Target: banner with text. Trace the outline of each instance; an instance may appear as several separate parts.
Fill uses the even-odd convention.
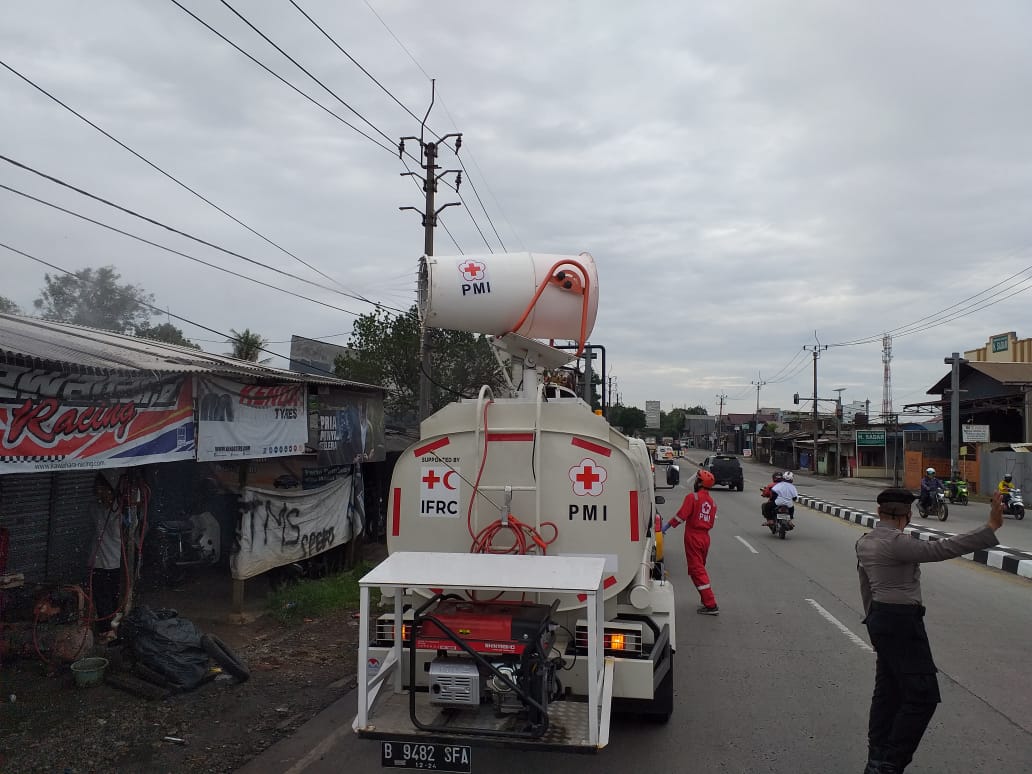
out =
[[[115,376],[86,376],[0,365],[0,474],[109,468],[191,459],[195,453],[191,377],[173,375],[163,378]]]
[[[309,431],[305,406],[306,388],[304,384],[250,385],[213,377],[198,378],[198,425],[197,458],[201,461],[220,461],[304,454]]]
[[[301,492],[296,490],[287,492],[249,488],[244,489],[241,500],[242,513],[238,525],[235,550],[230,559],[232,578],[245,580],[280,566],[304,560],[346,543],[363,532],[364,518],[363,490],[359,466],[355,466],[352,474],[339,478],[319,489]]]

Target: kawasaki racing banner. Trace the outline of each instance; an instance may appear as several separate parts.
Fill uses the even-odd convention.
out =
[[[83,376],[0,364],[0,474],[121,467],[195,458],[191,378],[180,374],[163,377],[107,376]]]
[[[305,406],[306,388],[305,384],[249,385],[214,377],[200,377],[198,381],[198,444],[197,459],[201,461],[220,461],[304,454],[309,432]]]

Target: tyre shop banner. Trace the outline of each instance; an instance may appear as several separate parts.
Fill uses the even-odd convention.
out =
[[[361,480],[354,472],[316,490],[286,492],[245,487],[241,496],[241,513],[236,536],[236,548],[229,559],[233,579],[245,580],[280,566],[304,560],[346,543],[363,532],[364,516]]]
[[[0,365],[0,474],[119,467],[192,459],[195,454],[191,377],[174,374],[164,378],[112,376],[87,376]]]
[[[305,406],[306,388],[304,384],[250,385],[212,377],[200,377],[198,381],[198,441],[197,460],[202,461],[219,461],[295,455],[305,453],[309,430]]]

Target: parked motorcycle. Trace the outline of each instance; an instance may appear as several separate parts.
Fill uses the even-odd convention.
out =
[[[918,509],[920,517],[925,518],[929,516],[936,516],[939,521],[945,521],[948,517],[948,506],[946,502],[946,493],[942,490],[938,490],[934,493],[931,506],[927,509],[919,503]]]
[[[1025,513],[1025,508],[1023,500],[1023,496],[1019,488],[1015,488],[1010,491],[1010,499],[1005,510],[1005,515],[1011,515],[1017,520],[1023,520]]]
[[[187,578],[190,567],[218,564],[221,554],[220,546],[221,538],[220,526],[213,516],[208,512],[193,515],[183,520],[166,520],[157,523],[148,539],[152,546],[155,557],[154,562],[157,579],[163,586],[178,586]]]
[[[946,482],[946,491],[948,500],[950,504],[958,503],[964,505],[968,505],[968,482],[965,480],[957,480]]]

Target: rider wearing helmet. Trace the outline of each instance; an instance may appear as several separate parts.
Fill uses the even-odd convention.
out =
[[[770,520],[774,518],[774,495],[771,488],[783,480],[783,475],[781,471],[775,471],[772,475],[772,481],[761,490],[761,495],[764,499],[764,503],[761,507],[761,514],[764,519],[764,525],[768,525]]]
[[[921,481],[919,503],[919,509],[926,511],[931,508],[936,492],[943,491],[943,484],[937,479],[935,469],[930,467],[925,470],[925,474]]]
[[[794,517],[794,503],[799,494],[794,484],[794,475],[790,470],[783,473],[783,480],[772,487],[772,493],[774,497],[775,506],[788,506],[790,519]]]
[[[696,609],[699,614],[717,615],[719,610],[705,565],[710,543],[709,532],[714,523],[717,512],[717,507],[708,490],[715,484],[715,478],[710,471],[703,469],[697,473],[694,484],[694,492],[686,496],[676,515],[663,525],[662,530],[664,535],[670,528],[685,524],[684,546],[689,574],[700,595],[701,605]]]
[[[1005,507],[1009,506],[1011,498],[1011,492],[1016,486],[1013,482],[1013,477],[1011,473],[1006,473],[998,486],[998,490],[1003,496],[1003,503]]]

